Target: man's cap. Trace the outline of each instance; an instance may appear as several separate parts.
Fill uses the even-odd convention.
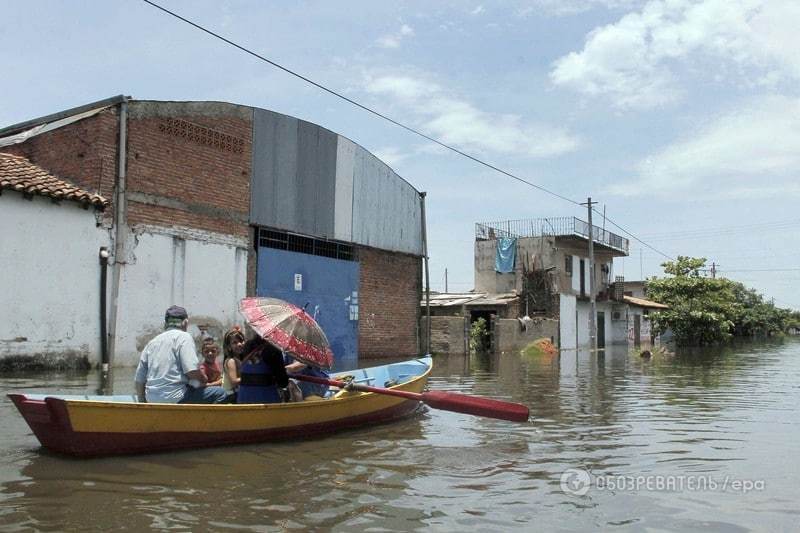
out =
[[[165,320],[176,319],[182,320],[188,318],[188,314],[185,308],[179,306],[173,305],[166,310],[165,315]]]

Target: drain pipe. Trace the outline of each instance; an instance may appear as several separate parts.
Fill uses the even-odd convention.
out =
[[[429,262],[428,251],[425,202],[426,192],[420,192],[421,210],[422,241],[425,267],[425,280],[426,290],[425,294],[426,308],[426,337],[425,341],[426,345],[425,354],[430,354],[431,350],[431,325],[430,302]]]
[[[118,166],[115,187],[115,194],[113,207],[114,211],[114,236],[113,273],[111,287],[111,304],[109,316],[109,365],[113,365],[116,354],[117,326],[117,316],[121,277],[121,270],[125,262],[125,238],[127,230],[126,179],[127,157],[127,126],[128,104],[129,97],[125,97],[119,106],[118,128],[119,132],[117,152]]]
[[[101,368],[103,372],[107,372],[109,367],[107,326],[107,272],[109,252],[107,247],[101,247],[99,253],[99,260],[101,268],[100,277],[100,336],[101,358]]]

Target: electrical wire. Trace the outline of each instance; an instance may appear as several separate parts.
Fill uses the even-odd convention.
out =
[[[755,272],[793,272],[800,271],[800,268],[768,268],[764,269],[733,269],[717,270],[718,273],[722,272],[729,273]]]
[[[408,126],[315,81],[226,38],[180,15],[161,6],[150,0],[141,0],[144,2],[230,45],[271,65],[357,107],[410,132],[499,173],[567,202],[577,205],[581,203],[522,178],[514,174],[456,148],[424,133],[412,127]]]
[[[621,231],[629,236],[641,244],[662,256],[672,261],[676,259],[650,245],[639,238],[627,230],[622,227],[611,219],[598,211],[596,208],[592,208],[592,211],[604,218],[604,220],[610,223]]]
[[[257,53],[174,12],[150,0],[141,0],[147,4],[215,38],[312,85],[319,89],[393,124],[472,161],[506,176],[550,195],[577,206],[581,206],[581,203],[518,176],[428,135],[412,127],[408,126],[315,81]],[[674,261],[674,258],[650,245],[603,214],[592,207],[593,211],[602,216],[605,220],[636,241],[664,257]]]

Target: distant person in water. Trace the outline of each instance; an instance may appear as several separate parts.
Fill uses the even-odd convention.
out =
[[[200,363],[192,336],[187,332],[188,324],[188,315],[184,307],[172,306],[165,312],[165,331],[159,334],[147,344],[141,354],[134,379],[137,395],[140,402],[160,403],[223,403],[227,397],[223,388],[216,386],[207,386],[207,381],[200,369]]]
[[[259,336],[256,336],[245,343],[240,370],[240,382],[237,397],[237,403],[276,403],[288,401],[288,393],[286,389],[289,381],[284,365],[282,352],[276,347]]]
[[[232,403],[236,403],[237,399],[237,394],[241,379],[241,374],[240,369],[245,343],[245,338],[244,334],[239,326],[235,326],[227,332],[223,338],[223,386],[228,396],[228,400]]]

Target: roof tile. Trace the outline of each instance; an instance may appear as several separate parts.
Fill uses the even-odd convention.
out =
[[[45,196],[60,200],[62,199],[71,200],[90,205],[103,209],[109,205],[109,201],[102,196],[86,191],[51,174],[46,170],[32,163],[27,159],[23,157],[5,153],[0,153],[0,190],[9,189],[30,194]]]

